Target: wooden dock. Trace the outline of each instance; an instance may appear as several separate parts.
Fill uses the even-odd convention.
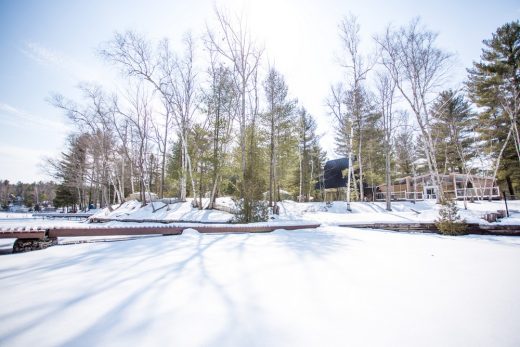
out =
[[[190,224],[216,224],[223,225],[221,224],[234,225],[230,222],[226,223],[227,222],[215,221],[203,221],[205,222],[189,220],[169,219],[154,219],[132,218],[128,218],[124,217],[122,218],[96,217],[92,217],[87,220],[91,223],[101,223],[114,222],[137,223],[146,223],[169,224],[175,223]]]
[[[22,227],[24,228],[12,228],[0,229],[0,238],[10,238],[31,239],[43,239],[47,237],[48,230],[43,228],[28,228]]]
[[[16,240],[13,245],[13,252],[17,253],[43,249],[58,244],[58,237],[120,236],[155,235],[181,235],[185,229],[194,229],[201,233],[264,233],[271,232],[278,229],[293,230],[301,229],[318,228],[320,224],[265,225],[237,224],[203,225],[205,224],[178,224],[174,225],[147,225],[119,226],[89,225],[85,227],[54,227],[48,228],[36,227],[30,228],[22,227],[16,228],[0,229],[0,238],[15,238]]]
[[[346,227],[368,229],[376,229],[403,232],[441,233],[440,232],[434,223],[372,223],[368,224],[343,224],[339,227]],[[520,225],[503,225],[497,224],[493,225],[473,223],[467,223],[466,233],[469,234],[486,235],[509,236],[520,236]]]
[[[209,225],[199,224],[176,224],[174,225],[166,225],[150,226],[146,225],[138,226],[99,226],[91,225],[84,227],[39,227],[29,228],[25,227],[0,229],[0,238],[39,239],[65,237],[100,236],[144,235],[162,234],[163,235],[177,235],[182,234],[183,230],[190,229],[194,229],[202,233],[260,233],[271,232],[278,229],[290,230],[318,228],[321,224],[292,224],[268,225],[234,224],[213,224]]]
[[[85,212],[79,213],[47,213],[43,212],[41,213],[34,213],[31,215],[35,218],[40,218],[59,219],[61,218],[66,219],[85,219],[90,217],[94,215],[94,213]]]

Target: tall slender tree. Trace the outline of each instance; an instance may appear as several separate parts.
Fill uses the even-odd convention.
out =
[[[263,84],[265,96],[267,103],[267,109],[262,118],[262,123],[267,133],[269,145],[269,206],[273,208],[273,201],[277,201],[276,194],[276,187],[278,186],[279,176],[277,168],[280,156],[279,149],[279,144],[284,140],[280,137],[284,129],[292,125],[294,102],[288,99],[288,88],[282,75],[275,69],[271,67],[268,72]]]
[[[363,84],[367,77],[368,72],[371,70],[373,65],[360,53],[360,26],[356,17],[351,15],[342,20],[340,24],[340,37],[346,52],[346,56],[343,63],[349,74],[350,92],[350,111],[353,121],[358,125],[357,138],[357,162],[359,177],[359,187],[360,199],[364,200],[363,183],[363,157],[362,153],[363,143],[363,128],[364,120],[367,115],[365,111],[367,101]],[[354,138],[354,127],[350,126],[350,139],[348,156],[349,160],[349,167],[347,197],[347,207],[350,211],[350,177],[353,176],[352,154],[354,149],[352,142]]]
[[[241,196],[244,200],[245,216],[245,221],[250,221],[252,212],[250,207],[254,199],[250,196],[252,184],[252,162],[247,160],[252,157],[247,151],[248,146],[247,141],[249,128],[250,145],[255,143],[255,132],[254,125],[257,114],[257,88],[255,88],[262,51],[251,38],[251,34],[246,19],[242,17],[238,17],[234,20],[222,10],[216,9],[217,27],[215,31],[208,27],[205,38],[206,46],[221,56],[230,66],[234,73],[233,78],[240,100],[238,117],[239,129],[239,144],[241,160]],[[254,146],[249,146],[250,150],[254,150]]]
[[[520,186],[520,164],[520,136],[519,132],[520,126],[520,22],[517,20],[499,27],[490,40],[485,40],[480,62],[474,62],[473,67],[468,70],[468,79],[467,84],[470,100],[483,109],[479,116],[479,124],[478,131],[481,135],[482,140],[486,142],[486,148],[493,157],[495,162],[495,170],[507,184],[510,193],[514,195],[514,186]]]
[[[450,55],[435,46],[436,34],[422,27],[418,18],[413,20],[406,26],[395,29],[391,26],[388,26],[385,33],[375,39],[381,49],[381,63],[385,66],[397,89],[402,96],[414,115],[421,133],[431,180],[437,191],[437,199],[439,203],[442,199],[444,194],[436,157],[436,150],[431,131],[431,120],[432,116],[428,107],[432,101],[432,96],[446,77],[450,64]]]

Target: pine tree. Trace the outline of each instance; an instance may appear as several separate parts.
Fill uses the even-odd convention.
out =
[[[314,195],[314,184],[317,180],[319,173],[319,169],[321,166],[322,151],[318,144],[319,138],[316,134],[317,124],[313,117],[302,106],[298,113],[298,123],[297,127],[298,139],[298,167],[296,171],[296,180],[298,183],[298,201],[309,201],[311,196]],[[320,167],[315,167],[316,163],[320,163]]]
[[[483,41],[485,47],[483,48],[480,62],[474,62],[473,68],[468,69],[468,79],[467,83],[470,99],[484,110],[480,114],[478,120],[479,125],[478,130],[485,149],[495,160],[499,183],[506,183],[511,194],[520,186],[520,136],[519,132],[520,124],[520,21],[515,21],[502,26],[493,34],[491,39]]]
[[[211,167],[210,173],[212,177],[210,191],[210,202],[207,208],[212,208],[221,189],[223,180],[223,173],[228,163],[227,149],[232,139],[231,133],[233,128],[232,125],[236,110],[237,97],[238,93],[233,83],[231,70],[218,62],[214,54],[212,54],[210,66],[208,70],[210,81],[208,89],[205,94],[203,104],[204,111],[207,115],[207,121],[211,132],[209,136],[212,144]]]
[[[74,189],[63,184],[57,186],[55,199],[54,197],[53,202],[54,207],[67,207],[76,205],[78,201],[78,197]]]
[[[467,226],[465,222],[458,213],[458,208],[455,200],[448,199],[441,202],[441,208],[439,211],[439,218],[435,222],[435,224],[441,233],[445,235],[461,235],[465,234]]]
[[[405,126],[400,130],[396,136],[395,143],[396,169],[397,175],[401,177],[406,176],[412,176],[414,173],[414,163],[416,156],[413,150],[417,147],[411,127]]]
[[[433,105],[431,113],[433,117],[432,122],[432,136],[437,149],[436,154],[439,169],[445,174],[453,172],[463,173],[467,173],[465,169],[467,163],[474,155],[471,144],[473,141],[471,134],[473,130],[475,116],[471,110],[469,104],[462,95],[452,90],[448,90],[440,93],[438,98]]]
[[[267,134],[269,158],[269,189],[268,194],[269,202],[269,206],[272,207],[274,202],[280,200],[279,191],[280,189],[278,164],[280,160],[280,145],[284,140],[285,130],[293,125],[294,115],[293,111],[296,102],[288,99],[288,88],[282,75],[271,67],[264,82],[264,90],[267,103],[267,111],[262,115],[261,120]]]

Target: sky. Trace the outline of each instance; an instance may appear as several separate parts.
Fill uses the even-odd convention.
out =
[[[264,71],[268,63],[275,66],[285,76],[290,94],[318,120],[318,131],[330,158],[334,158],[332,121],[324,104],[331,85],[345,78],[338,63],[341,52],[338,25],[343,17],[351,13],[358,17],[361,28],[362,47],[366,55],[373,50],[372,37],[382,32],[388,24],[403,25],[418,15],[426,27],[438,34],[438,46],[454,55],[453,65],[447,87],[460,87],[472,62],[479,59],[483,40],[491,37],[498,27],[520,17],[520,3],[512,0],[493,1],[445,1],[389,0],[383,1],[317,0],[221,0],[216,2],[211,0],[170,1],[162,0],[122,1],[82,0],[73,1],[61,0],[34,1],[24,0],[0,0],[0,179],[28,182],[51,179],[42,167],[45,157],[57,158],[65,148],[66,138],[73,128],[63,113],[48,103],[49,97],[55,92],[80,101],[77,85],[83,81],[98,83],[109,88],[117,88],[119,76],[115,68],[102,60],[98,53],[101,44],[111,39],[116,31],[135,30],[156,41],[167,36],[180,50],[180,42],[185,32],[190,31],[196,39],[202,37],[207,23],[211,27],[215,20],[214,11],[215,6],[226,8],[229,12],[244,13],[250,22],[253,36],[265,48]],[[201,62],[206,59],[200,51]]]

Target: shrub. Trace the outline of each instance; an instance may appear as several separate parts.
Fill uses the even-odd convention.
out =
[[[243,199],[241,199],[236,202],[236,212],[232,222],[239,223],[264,222],[268,220],[269,212],[269,207],[267,201],[261,201],[255,200],[247,202]]]
[[[462,235],[466,234],[467,225],[463,219],[459,216],[458,212],[458,208],[455,201],[450,199],[444,199],[441,203],[442,206],[439,212],[439,218],[435,220],[435,224],[439,231],[444,235]]]

